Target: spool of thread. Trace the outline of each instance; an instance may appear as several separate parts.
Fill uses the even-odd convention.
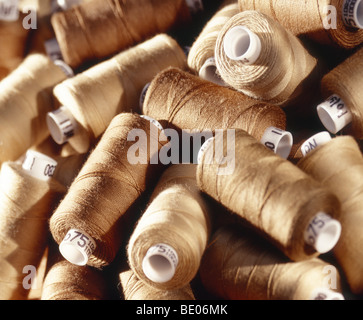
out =
[[[150,1],[152,0],[112,1],[101,2],[97,0],[90,0],[68,10],[54,14],[51,21],[65,62],[74,69],[90,61],[99,61],[146,39],[156,34],[168,31],[180,24],[189,20],[190,16],[189,10],[184,0]]]
[[[204,287],[219,298],[234,300],[344,300],[341,289],[340,276],[335,267],[318,258],[295,262],[290,260],[268,242],[250,231],[232,225],[228,225],[217,229],[213,235],[203,257],[199,274]],[[336,273],[335,283],[329,283],[328,275],[333,269]]]
[[[85,153],[95,141],[104,131],[114,116],[122,112],[137,112],[139,105],[139,97],[146,83],[150,82],[157,73],[170,66],[186,68],[186,57],[183,51],[175,40],[166,34],[160,34],[134,47],[124,51],[114,57],[95,66],[61,83],[54,88],[54,93],[63,107],[48,114],[47,119],[48,127],[54,140],[60,144],[67,142],[79,153]]]
[[[341,213],[338,219],[342,226],[342,231],[340,239],[333,252],[344,273],[352,292],[356,294],[363,294],[362,259],[361,248],[362,244],[361,231],[363,223],[363,216],[361,212],[361,204],[363,197],[362,187],[363,175],[363,163],[362,154],[356,140],[351,136],[338,136],[329,140],[320,142],[316,148],[312,150],[303,158],[299,161],[298,166],[322,184],[339,198],[341,205]]]
[[[223,2],[219,9],[205,25],[191,47],[188,56],[188,66],[202,78],[221,85],[225,85],[221,79],[216,66],[214,56],[215,47],[219,32],[227,21],[233,16],[239,12],[237,0],[228,0]]]
[[[195,300],[193,292],[190,285],[180,289],[170,290],[161,290],[147,285],[137,277],[135,275],[131,269],[123,271],[119,274],[120,283],[122,290],[122,295],[125,300]]]
[[[52,87],[66,78],[65,74],[46,56],[39,54],[32,54],[27,57],[20,66],[7,77],[0,82],[0,140],[1,144],[0,153],[0,163],[8,160],[15,161],[31,147],[38,144],[46,138],[49,134],[45,120],[47,112],[52,111],[54,104],[54,99],[52,95]]]
[[[312,74],[317,64],[315,58],[311,56],[298,39],[269,16],[256,11],[248,10],[235,15],[225,23],[218,36],[215,49],[215,57],[217,68],[224,82],[239,91],[253,98],[280,105],[285,106],[291,101],[302,95],[303,84]]]
[[[329,132],[335,134],[343,129],[358,139],[363,139],[363,126],[362,122],[363,116],[363,94],[361,89],[363,84],[361,76],[363,69],[363,47],[362,47],[324,76],[321,81],[321,87],[322,95],[327,100],[317,106],[317,112],[322,123]]]
[[[248,97],[234,90],[214,84],[189,73],[176,68],[168,68],[157,75],[151,82],[146,94],[142,110],[143,114],[151,117],[160,122],[164,129],[171,128],[178,130],[208,130],[238,128],[245,130],[259,140],[261,139],[269,127],[273,127],[285,130],[286,122],[286,117],[284,112],[280,107],[264,103]]]
[[[122,113],[113,119],[97,145],[88,158],[70,187],[67,194],[53,214],[50,220],[50,229],[54,239],[59,244],[62,255],[70,262],[77,265],[88,265],[99,268],[106,266],[112,262],[123,240],[123,230],[128,224],[129,215],[133,213],[133,206],[148,188],[152,187],[155,180],[161,172],[162,166],[157,163],[152,165],[151,160],[166,142],[159,141],[160,130],[149,121],[136,114]],[[136,143],[132,129],[136,129],[138,133],[143,132],[145,138]],[[133,162],[131,151],[136,148],[140,158]],[[166,137],[160,140],[167,141]]]
[[[351,49],[362,43],[363,39],[362,21],[363,13],[363,5],[361,0],[323,0],[325,1],[316,0],[308,1],[300,0],[292,2],[285,0],[272,3],[262,0],[239,0],[239,5],[240,11],[251,10],[257,10],[272,17],[295,35],[308,37],[319,43],[326,45],[331,45],[347,49]],[[355,24],[360,27],[356,28],[351,25]],[[347,21],[347,26],[344,21]]]
[[[50,168],[54,165],[54,161],[43,155],[29,151],[23,164],[16,162],[6,162],[2,164],[0,175],[0,205],[1,209],[0,224],[0,299],[5,300],[23,300],[28,298],[29,288],[24,283],[27,272],[27,267],[31,266],[37,268],[40,262],[47,244],[48,234],[48,220],[57,203],[66,191],[64,187],[50,177]]]
[[[78,266],[71,263],[64,259],[59,252],[53,242],[51,242],[48,256],[47,267],[42,289],[41,300],[95,300],[105,300],[109,298],[107,287],[105,274],[100,270],[87,266]]]
[[[202,256],[210,234],[210,218],[208,205],[196,184],[196,164],[179,164],[170,167],[164,172],[153,192],[149,205],[138,222],[129,240],[127,251],[129,264],[136,276],[145,283],[155,288],[163,290],[173,290],[182,288],[188,285],[197,274]]]
[[[272,242],[291,259],[297,261],[311,258],[332,250],[339,239],[342,225],[335,218],[340,212],[340,204],[337,197],[289,161],[278,156],[266,148],[257,140],[242,130],[235,130],[235,142],[231,145],[226,138],[227,134],[213,138],[206,142],[207,147],[202,147],[197,170],[197,182],[200,189],[227,208],[239,216]],[[236,159],[234,169],[227,174],[222,171],[225,166],[226,159],[221,157],[226,154],[231,155]]]

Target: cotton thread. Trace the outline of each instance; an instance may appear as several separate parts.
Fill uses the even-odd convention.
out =
[[[258,236],[250,230],[230,225],[218,228],[213,235],[203,257],[200,272],[201,280],[206,289],[221,299],[240,300],[326,300],[344,300],[341,290],[340,275],[335,267],[318,258],[295,262],[290,260],[268,242]],[[333,277],[335,288],[330,288],[327,278],[332,267],[336,272],[336,277]]]
[[[46,113],[52,110],[55,104],[52,92],[52,87],[66,78],[65,74],[46,56],[39,54],[33,54],[28,56],[16,70],[10,75],[0,82],[0,145],[0,163],[8,160],[15,161],[26,152],[27,149],[38,144],[44,140],[49,134],[45,121]]]
[[[291,2],[286,0],[276,2],[260,0],[239,0],[239,5],[240,11],[251,10],[257,10],[272,17],[296,36],[305,36],[310,38],[319,43],[347,49],[351,49],[361,44],[363,40],[363,30],[349,27],[344,24],[342,17],[344,0],[321,0],[305,1],[303,0]],[[332,25],[328,26],[328,22],[333,23],[328,16],[331,12],[329,6],[336,9],[336,28]],[[331,19],[335,18],[334,14]]]
[[[251,97],[275,104],[285,106],[298,96],[302,95],[302,84],[313,72],[316,66],[316,59],[308,53],[298,38],[293,35],[278,23],[268,16],[256,11],[249,10],[236,14],[224,25],[219,34],[216,43],[215,52],[216,66],[223,81],[235,89]],[[254,58],[249,56],[255,42],[259,51]],[[236,45],[234,41],[237,37],[243,45]],[[227,49],[227,45],[231,45],[231,49]],[[232,56],[233,51],[236,57]],[[236,31],[236,35],[231,33]]]
[[[268,127],[273,126],[284,130],[286,125],[286,117],[284,112],[280,107],[257,101],[231,89],[223,87],[176,68],[168,68],[160,73],[154,78],[149,87],[146,94],[143,106],[142,113],[151,117],[159,121],[164,128],[172,128],[178,130],[208,130],[238,128],[245,130],[256,138],[260,140]]]
[[[360,248],[361,247],[360,232],[363,221],[360,205],[363,194],[362,179],[360,178],[363,173],[363,163],[362,154],[356,140],[351,136],[338,136],[323,144],[320,145],[310,152],[297,163],[299,167],[321,183],[338,197],[341,203],[341,212],[339,219],[342,225],[342,233],[339,241],[333,252],[344,273],[352,292],[359,294],[363,292],[363,284]]]
[[[136,0],[131,1],[125,0],[109,0],[102,2],[96,0],[92,0],[82,4],[63,12],[57,13],[52,16],[51,22],[63,56],[66,63],[74,69],[89,61],[96,61],[110,56],[137,43],[141,42],[154,35],[159,33],[166,32],[177,25],[190,20],[190,15],[189,10],[184,0],[153,1],[147,0]]]
[[[160,71],[170,66],[186,68],[186,57],[183,51],[175,40],[166,34],[160,34],[138,45],[120,53],[109,60],[102,62],[78,75],[61,83],[54,88],[54,93],[60,103],[67,108],[77,123],[73,136],[67,138],[72,147],[79,153],[86,153],[96,140],[104,131],[114,116],[121,112],[138,112],[139,97],[144,86]],[[63,143],[64,138],[57,126],[55,130],[57,136],[61,134],[61,138],[53,136],[58,143]],[[53,120],[48,126],[52,134]]]
[[[197,273],[202,256],[209,237],[211,220],[208,206],[196,184],[196,164],[179,164],[168,168],[163,174],[153,192],[148,207],[138,222],[133,233],[130,238],[127,249],[129,265],[137,277],[145,283],[158,289],[167,290],[179,289],[187,286]],[[156,259],[165,261],[168,256],[172,257],[170,264],[174,264],[175,270],[168,278],[164,278],[164,269],[155,268]],[[156,247],[152,254],[148,255],[149,249]],[[149,264],[145,266],[145,257]],[[152,272],[157,274],[151,278]],[[170,251],[164,254],[166,250]]]
[[[24,287],[23,282],[26,275],[23,272],[23,267],[30,266],[38,267],[47,244],[48,234],[48,220],[52,211],[65,192],[65,188],[57,182],[53,180],[47,181],[43,181],[31,176],[23,169],[21,164],[16,162],[4,162],[1,168],[0,177],[0,206],[2,210],[0,217],[0,298],[6,300],[26,300],[30,291]]]
[[[88,259],[83,263],[94,267],[101,268],[111,263],[115,257],[117,251],[123,240],[123,230],[128,224],[130,216],[136,209],[132,207],[147,189],[151,187],[163,168],[160,164],[151,164],[151,159],[166,142],[166,137],[159,141],[160,130],[145,119],[136,114],[126,113],[115,116],[98,144],[90,155],[70,187],[68,193],[53,214],[50,220],[50,229],[54,239],[58,244],[62,243],[67,234],[70,242],[75,235],[74,240],[78,242],[82,237],[81,245],[91,239],[96,243],[96,248],[89,248],[85,245],[90,250]],[[127,138],[132,129],[138,129],[145,133],[146,141],[138,143],[138,155],[145,156],[146,162],[129,163],[128,155],[129,149],[135,145],[135,141]],[[68,234],[71,229],[77,230],[74,234]],[[151,145],[155,146],[155,150],[151,150]]]
[[[320,211],[335,219],[340,211],[340,202],[336,196],[290,162],[276,155],[249,134],[242,130],[235,130],[235,145],[229,146],[226,140],[226,135],[213,141],[207,149],[202,153],[197,169],[197,183],[201,190],[246,221],[283,251],[291,259],[297,261],[319,256],[320,252],[312,247],[318,243],[318,239],[311,243],[306,240],[304,233],[310,228],[310,222]],[[225,165],[221,158],[230,148],[234,148],[236,161],[234,169],[230,174],[219,174]],[[338,239],[334,237],[328,248],[334,247]],[[223,153],[214,151],[223,148]],[[340,235],[338,229],[336,234]]]

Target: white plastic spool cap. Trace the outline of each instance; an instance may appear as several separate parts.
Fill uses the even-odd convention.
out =
[[[158,244],[151,247],[147,252],[144,258],[142,263],[142,267],[143,271],[147,278],[154,282],[159,283],[164,283],[170,281],[174,277],[176,268],[178,263],[178,256],[176,251],[170,246],[166,244]]]
[[[328,142],[332,139],[330,134],[326,131],[324,131],[314,135],[307,140],[303,143],[300,149],[304,157],[311,151],[317,147],[324,144]]]
[[[70,78],[74,77],[74,73],[71,67],[62,60],[60,59],[56,59],[54,62],[54,64],[58,66],[65,74],[68,78]]]
[[[293,137],[291,133],[272,126],[266,129],[262,138],[260,142],[267,147],[283,158],[287,159],[291,151],[293,143]]]
[[[261,51],[261,42],[258,36],[247,28],[243,26],[236,26],[227,31],[224,38],[223,43],[224,52],[230,59],[235,60],[240,60],[246,64],[253,64],[257,60],[260,55]]]
[[[340,237],[341,233],[341,226],[340,222],[334,219],[327,214],[323,212],[319,212],[310,222],[305,232],[304,238],[306,243],[312,246],[318,253],[322,254],[328,252],[334,248],[338,241]]]
[[[141,115],[140,117],[145,119],[146,120],[150,121],[152,124],[156,126],[159,130],[163,132],[164,130],[164,129],[159,122],[151,117],[150,117],[146,115]]]
[[[63,144],[69,140],[75,133],[77,127],[77,123],[72,114],[66,107],[63,106],[58,109],[54,111],[47,113],[46,122],[51,135],[54,141],[59,145]]]
[[[85,233],[85,232],[74,229],[70,229],[59,246],[59,249],[63,257],[71,263],[76,265],[83,266],[87,264],[89,258],[96,248],[96,244],[92,237]]]
[[[34,177],[43,181],[47,181],[53,176],[55,169],[57,165],[57,161],[39,152],[32,150],[28,150],[24,161],[22,167],[28,174]]]
[[[343,23],[349,27],[351,27],[359,29],[363,29],[363,0],[345,0],[343,4]]]
[[[81,0],[57,0],[57,2],[60,8],[62,8],[62,10],[67,10],[73,6],[80,4],[83,1]]]
[[[323,124],[328,131],[335,134],[349,124],[352,120],[352,115],[350,111],[339,96],[333,95],[326,100],[322,103],[317,106],[317,112],[320,119]]]
[[[312,292],[310,300],[345,300],[344,296],[340,293],[327,288],[325,288],[321,287],[323,288],[318,288],[316,289]]]
[[[219,75],[217,71],[217,67],[216,64],[215,59],[216,58],[212,57],[208,59],[207,59],[202,66],[199,71],[199,75],[201,78],[209,81],[222,86],[225,86],[225,83]]]

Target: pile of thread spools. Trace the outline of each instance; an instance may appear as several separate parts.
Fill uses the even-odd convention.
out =
[[[328,300],[359,299],[363,293],[363,159],[361,149],[363,134],[363,0],[292,1],[238,0],[213,1],[191,0],[144,0],[14,1],[0,0],[0,300],[38,299],[43,300],[201,300],[205,299],[246,300]],[[25,28],[32,17],[30,8],[36,8],[36,29]]]

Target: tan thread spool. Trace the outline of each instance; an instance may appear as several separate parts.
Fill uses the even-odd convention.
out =
[[[78,153],[85,153],[95,141],[104,131],[114,116],[121,112],[136,112],[139,108],[139,97],[145,85],[159,72],[168,66],[186,68],[186,57],[183,51],[175,40],[166,34],[160,34],[138,45],[120,53],[112,58],[97,65],[76,76],[61,83],[54,88],[54,93],[61,105],[66,108],[73,118],[70,122],[75,122],[74,135],[67,140]],[[50,114],[47,120],[50,131],[57,143],[64,143],[67,139],[58,124],[58,110],[54,113]]]
[[[190,16],[188,8],[184,0],[151,1],[149,0],[120,0],[114,1],[108,0],[106,1],[90,0],[66,11],[54,14],[51,21],[65,61],[69,65],[73,68],[76,68],[88,61],[103,59],[144,40],[156,34],[170,30],[177,24],[189,20]]]
[[[108,288],[106,282],[106,277],[102,271],[88,266],[78,266],[70,263],[61,256],[53,241],[50,245],[48,257],[47,266],[42,289],[41,300],[104,300],[108,299]]]
[[[161,290],[147,285],[137,277],[135,275],[131,269],[123,271],[119,274],[120,281],[120,285],[122,289],[122,295],[124,300],[196,300],[190,285],[180,289],[170,290]]]
[[[70,187],[67,194],[53,214],[50,220],[50,229],[54,239],[60,245],[64,244],[64,250],[62,254],[72,263],[82,265],[88,265],[101,268],[112,262],[123,240],[123,234],[131,214],[135,212],[135,208],[132,207],[152,184],[161,172],[162,166],[155,164],[151,164],[151,158],[166,142],[159,142],[160,130],[150,122],[136,114],[123,113],[113,119],[98,144],[90,155]],[[128,140],[128,136],[132,129],[138,129],[144,131],[147,145],[142,143],[138,146],[140,155],[145,155],[146,163],[131,164],[128,157],[129,149],[136,144],[132,139]],[[71,229],[76,229],[77,233],[69,233]],[[69,242],[64,241],[67,235]],[[163,141],[167,140],[165,136]]]
[[[362,154],[358,145],[352,136],[337,136],[329,141],[319,145],[298,162],[299,167],[321,183],[338,197],[341,203],[341,212],[339,219],[342,225],[342,233],[339,241],[333,251],[338,262],[342,268],[348,283],[353,293],[358,294],[363,293],[362,261],[361,250],[362,243],[361,232],[363,217],[361,213],[361,204],[363,197],[362,187],[363,163]]]
[[[239,12],[237,0],[228,0],[223,2],[221,6],[218,10],[204,26],[201,32],[195,40],[190,49],[188,56],[188,67],[204,79],[214,82],[218,84],[225,85],[221,80],[216,67],[214,57],[215,45],[220,31],[226,22],[233,16]]]
[[[275,104],[286,105],[292,100],[301,94],[303,81],[308,79],[316,66],[316,59],[312,57],[297,38],[270,17],[256,11],[249,10],[234,15],[223,27],[218,36],[215,49],[216,66],[224,82],[239,91],[251,97]]]
[[[210,234],[210,218],[208,205],[196,184],[196,164],[177,164],[167,169],[162,176],[154,190],[147,208],[138,222],[129,240],[127,251],[129,264],[136,276],[145,283],[158,289],[173,290],[184,287],[191,282],[197,273],[202,256]]]
[[[48,57],[40,54],[33,54],[28,56],[18,68],[11,73],[7,78],[0,82],[0,140],[1,144],[0,153],[0,163],[9,160],[16,160],[29,148],[38,144],[46,138],[49,134],[45,121],[46,113],[52,110],[54,105],[54,98],[52,95],[52,89],[54,85],[64,80],[66,76],[61,69],[56,66]]]
[[[235,140],[233,145],[226,140],[226,134],[213,139],[200,155],[197,172],[197,181],[199,188],[231,211],[238,215],[271,241],[291,259],[297,261],[314,257],[331,250],[339,239],[340,225],[334,218],[340,213],[340,204],[338,198],[304,172],[288,161],[275,154],[250,135],[242,130],[235,130]],[[222,170],[225,166],[221,158],[225,154],[233,156],[236,160],[233,170],[224,175]],[[312,220],[316,221],[325,220],[321,214],[329,215],[322,229],[314,227]],[[314,236],[315,233],[319,234],[315,240]]]
[[[292,2],[288,0],[277,1],[253,0],[239,0],[239,7],[241,11],[250,10],[257,10],[272,17],[287,29],[297,36],[305,36],[310,38],[319,43],[337,46],[347,49],[354,48],[363,42],[363,30],[348,27],[343,23],[342,16],[344,0],[314,0],[308,1],[300,0]],[[327,9],[329,5],[334,6],[337,12],[337,29],[324,27],[324,21],[329,13]]]
[[[317,111],[321,121],[328,130],[334,134],[343,129],[347,133],[352,135],[358,139],[363,139],[363,127],[362,123],[363,115],[363,95],[362,88],[363,82],[361,77],[363,70],[363,46],[324,76],[321,81],[321,90],[323,98],[328,100],[317,106]]]
[[[245,130],[259,140],[262,138],[267,128],[271,126],[284,130],[286,125],[286,117],[284,111],[279,107],[257,101],[231,89],[223,87],[202,79],[189,73],[176,68],[168,68],[160,73],[154,78],[149,87],[146,94],[143,106],[143,114],[147,115],[159,121],[164,128],[171,128],[179,130],[209,130],[235,128],[239,128]]]
[[[30,266],[38,267],[47,244],[48,234],[48,220],[57,203],[67,190],[55,180],[44,181],[30,175],[28,170],[23,169],[21,164],[16,162],[4,162],[1,168],[0,177],[0,206],[2,209],[0,219],[0,298],[6,300],[20,300],[27,299],[30,290],[23,286],[23,281],[27,274],[23,272],[23,267]]]
[[[202,282],[206,289],[221,299],[240,300],[318,300],[322,299],[333,300],[344,300],[341,289],[340,276],[335,267],[318,258],[314,258],[298,262],[291,261],[269,243],[249,230],[231,225],[219,227],[213,235],[203,257],[199,274]],[[329,283],[329,273],[333,278],[332,269],[336,272],[336,278]]]

